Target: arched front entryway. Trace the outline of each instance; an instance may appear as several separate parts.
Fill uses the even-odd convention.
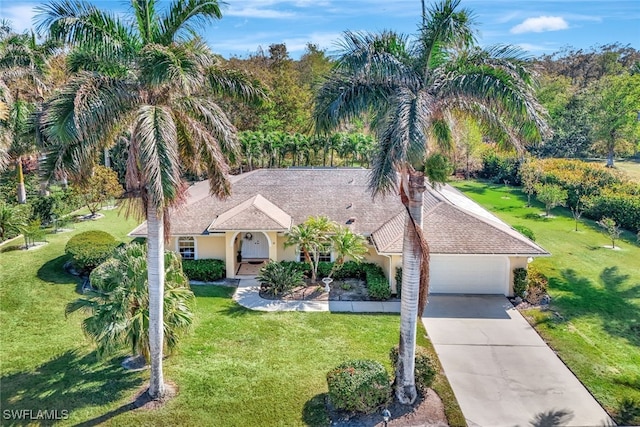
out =
[[[269,253],[271,242],[269,236],[262,232],[257,231],[253,232],[239,232],[236,237],[235,241],[236,255],[235,271],[236,275],[257,275],[260,269],[269,259]]]
[[[242,261],[261,260],[269,259],[269,239],[263,232],[247,232],[240,235],[241,239],[241,253]]]

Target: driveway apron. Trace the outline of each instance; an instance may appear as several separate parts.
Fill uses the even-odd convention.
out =
[[[424,316],[423,321],[469,426],[497,427],[502,426],[592,426],[615,425],[599,404],[505,297],[496,296],[431,295]]]

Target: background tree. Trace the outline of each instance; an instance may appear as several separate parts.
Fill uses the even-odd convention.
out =
[[[23,207],[13,206],[7,204],[3,201],[0,201],[0,242],[18,235],[27,224],[28,214]]]
[[[631,154],[640,147],[640,124],[637,119],[637,115],[640,110],[640,75],[623,74],[615,76],[606,76],[589,86],[588,96],[591,101],[593,124],[592,138],[597,151],[607,156],[607,167],[614,167],[614,154]]]
[[[167,210],[182,200],[185,187],[180,176],[184,169],[197,175],[206,170],[212,195],[223,197],[229,194],[228,159],[235,160],[239,149],[235,129],[222,110],[212,99],[213,95],[234,97],[247,101],[256,101],[262,95],[244,75],[220,68],[216,58],[202,40],[195,36],[196,25],[222,18],[219,4],[213,0],[172,1],[162,12],[155,0],[132,1],[132,17],[116,16],[81,1],[55,1],[39,7],[38,29],[47,32],[52,40],[68,43],[72,49],[68,56],[68,65],[78,72],[45,106],[40,125],[49,150],[48,171],[67,173],[77,181],[86,178],[94,165],[94,159],[120,135],[128,133],[126,182],[128,194],[138,199],[147,221],[149,308],[149,333],[151,368],[149,396],[155,399],[164,396],[164,381],[162,369],[163,338],[164,246]]]
[[[425,307],[428,283],[428,246],[422,233],[422,195],[425,190],[424,175],[424,159],[439,147],[447,148],[452,145],[452,117],[461,111],[477,118],[493,138],[520,146],[523,140],[536,141],[547,130],[543,110],[534,97],[533,77],[524,59],[515,48],[503,46],[484,51],[475,46],[472,14],[467,9],[459,9],[459,0],[443,0],[432,5],[425,13],[420,33],[412,44],[406,36],[388,32],[377,34],[346,33],[341,46],[341,54],[331,75],[319,91],[315,112],[316,129],[320,133],[327,132],[356,119],[373,113],[372,123],[379,147],[373,161],[370,186],[374,194],[399,193],[408,213],[404,231],[400,346],[395,385],[397,399],[404,404],[413,403],[416,397],[414,366],[417,317]]]
[[[542,171],[537,163],[531,157],[527,157],[524,162],[520,165],[519,172],[520,178],[522,183],[523,191],[527,196],[527,207],[531,207],[531,196],[536,193],[536,188],[542,176]]]
[[[17,170],[17,185],[18,203],[26,204],[26,195],[22,162],[24,157],[36,153],[38,149],[36,142],[36,134],[33,117],[34,112],[39,109],[36,104],[42,103],[48,87],[48,61],[56,50],[56,44],[48,41],[38,43],[34,33],[15,33],[8,21],[4,20],[0,23],[0,87],[3,93],[1,98],[8,113],[5,119],[0,118],[0,144],[6,147],[2,150],[5,154],[0,156],[6,159],[6,153],[12,159]]]
[[[144,244],[132,243],[116,250],[113,256],[93,270],[90,275],[91,288],[80,298],[67,304],[65,311],[66,315],[81,310],[90,314],[81,324],[86,335],[96,343],[99,356],[109,355],[127,346],[134,356],[142,356],[148,364],[150,360],[149,313],[149,288],[147,284],[147,252]],[[189,287],[187,278],[182,271],[180,257],[173,252],[167,250],[164,254],[165,277],[163,301],[164,313],[164,346],[170,351],[175,349],[181,337],[190,329],[194,318],[191,306],[196,299]]]
[[[603,217],[598,223],[599,226],[602,227],[603,231],[610,239],[612,244],[612,249],[616,249],[615,242],[620,236],[621,232],[616,222],[611,218],[607,217]]]
[[[552,184],[536,184],[535,187],[536,195],[537,199],[545,205],[545,212],[547,217],[549,216],[551,209],[557,206],[564,206],[568,196],[568,192],[558,185]]]
[[[78,183],[78,189],[85,205],[90,211],[93,217],[100,208],[103,203],[110,199],[122,197],[124,190],[118,180],[118,176],[116,172],[101,165],[94,166],[93,174],[85,181]]]

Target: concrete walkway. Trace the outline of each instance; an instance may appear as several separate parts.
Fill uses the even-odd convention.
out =
[[[469,426],[582,426],[615,425],[599,404],[506,298],[499,296],[470,296],[432,295],[424,316],[423,321]]]
[[[260,311],[295,311],[324,312],[328,311],[335,312],[373,312],[396,313],[400,313],[400,302],[374,301],[290,301],[270,300],[264,299],[259,296],[259,292],[260,286],[254,276],[239,276],[240,281],[233,298],[238,304],[250,309]]]

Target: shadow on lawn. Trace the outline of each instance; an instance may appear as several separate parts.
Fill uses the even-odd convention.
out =
[[[47,282],[59,284],[69,284],[77,282],[77,278],[65,271],[64,265],[68,259],[68,255],[61,255],[46,262],[37,270],[37,277],[42,280]]]
[[[633,345],[640,347],[640,315],[637,306],[631,303],[631,299],[640,298],[640,282],[629,286],[624,284],[630,279],[628,275],[621,274],[617,266],[605,267],[599,275],[599,281],[603,286],[598,286],[589,279],[581,276],[573,269],[563,270],[560,278],[556,277],[550,279],[550,287],[565,292],[572,293],[570,297],[561,297],[554,301],[564,314],[570,317],[583,315],[594,314],[601,318],[604,328],[609,334],[624,338]]]
[[[1,409],[12,411],[31,410],[34,415],[38,410],[57,411],[60,415],[64,409],[71,415],[75,411],[88,406],[104,405],[120,399],[124,394],[134,390],[144,384],[140,373],[128,373],[117,363],[120,358],[115,358],[102,363],[96,359],[95,351],[84,356],[75,351],[67,351],[30,371],[10,374],[1,377],[2,391],[0,402]],[[28,418],[11,420],[11,425],[33,425],[33,421]],[[110,413],[110,418],[124,411],[124,406]],[[38,420],[43,425],[51,424],[51,420]],[[105,418],[106,414],[99,418]]]

